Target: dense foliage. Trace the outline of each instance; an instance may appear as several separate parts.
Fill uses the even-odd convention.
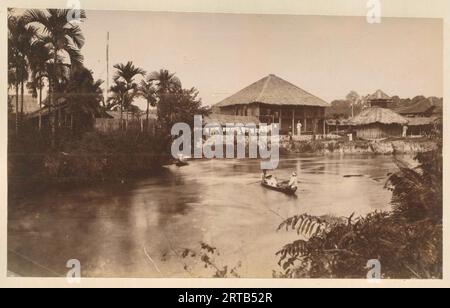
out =
[[[275,273],[275,277],[304,278],[365,278],[368,271],[366,267],[369,260],[375,259],[381,261],[383,278],[412,279],[442,278],[443,237],[442,220],[443,193],[442,188],[442,149],[432,152],[418,155],[417,159],[420,165],[414,169],[399,161],[397,162],[400,171],[390,176],[386,188],[393,191],[392,205],[393,209],[389,212],[374,212],[364,217],[340,219],[321,218],[302,215],[290,218],[281,224],[280,229],[295,230],[301,235],[300,239],[283,247],[278,253],[282,269],[281,273]]]

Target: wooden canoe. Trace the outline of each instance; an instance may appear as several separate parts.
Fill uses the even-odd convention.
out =
[[[290,195],[294,195],[296,193],[297,189],[298,188],[292,188],[288,186],[272,186],[262,181],[261,184],[264,187],[268,189],[269,189],[283,193]]]

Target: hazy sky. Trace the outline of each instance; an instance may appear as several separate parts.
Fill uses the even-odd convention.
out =
[[[204,103],[211,105],[269,74],[275,74],[328,101],[343,98],[352,89],[363,95],[371,93],[380,88],[390,95],[398,95],[402,97],[411,97],[422,94],[428,96],[443,96],[443,83],[442,24],[440,20],[424,19],[383,19],[382,24],[372,25],[367,23],[365,18],[300,16],[167,13],[87,11],[87,19],[81,26],[86,38],[86,43],[83,49],[86,66],[93,70],[96,78],[106,79],[106,33],[110,30],[110,65],[131,60],[137,65],[150,72],[164,68],[176,73],[186,87],[196,86]],[[114,70],[110,68],[110,78]]]

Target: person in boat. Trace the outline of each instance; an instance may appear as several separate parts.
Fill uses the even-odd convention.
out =
[[[293,189],[297,189],[298,185],[298,180],[296,171],[295,173],[294,171],[288,183],[288,186]]]
[[[267,174],[267,170],[263,170],[263,172],[262,179],[264,183],[271,186],[276,187],[278,186],[278,181],[276,177],[270,174]]]

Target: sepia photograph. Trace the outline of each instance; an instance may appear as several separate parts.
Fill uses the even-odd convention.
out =
[[[444,169],[444,19],[424,17],[385,17],[375,1],[368,1],[367,16],[225,13],[88,9],[75,5],[62,8],[7,7],[7,68],[7,84],[1,84],[7,92],[7,142],[7,277],[12,278],[63,278],[75,283],[83,278],[200,278],[293,280],[297,279],[434,280],[444,279],[443,185]]]

